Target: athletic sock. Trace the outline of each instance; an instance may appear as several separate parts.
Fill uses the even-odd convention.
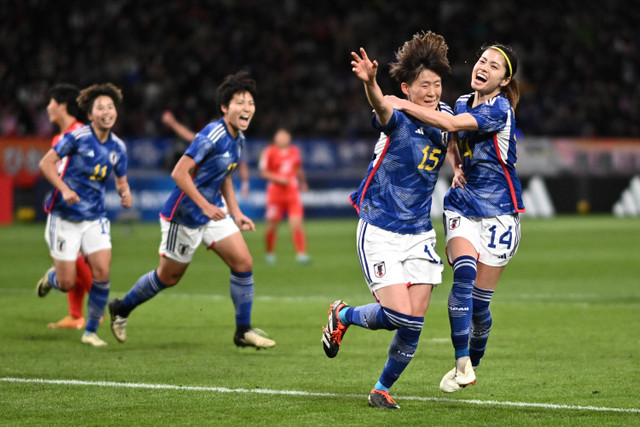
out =
[[[492,318],[489,306],[494,291],[480,288],[474,286],[472,294],[473,302],[473,309],[471,325],[471,331],[469,345],[469,353],[472,365],[475,367],[479,365],[481,359],[484,355],[492,324]]]
[[[156,270],[154,270],[142,276],[141,276],[130,290],[122,301],[117,314],[123,317],[128,317],[131,311],[135,309],[139,305],[147,301],[156,295],[161,291],[168,287],[160,280]]]
[[[81,255],[78,255],[76,262],[76,280],[74,288],[69,291],[67,295],[70,316],[74,318],[79,318],[83,317],[83,309],[84,295],[90,291],[92,283],[92,274],[89,266]]]
[[[48,280],[50,284],[50,286],[56,289],[60,289],[57,280],[56,272],[57,271],[53,270],[48,274]]]
[[[72,289],[67,293],[67,297],[69,309],[69,315],[74,318],[78,318],[83,317],[83,304],[85,292],[83,285],[78,285],[77,282],[73,289]]]
[[[304,230],[300,229],[298,229],[293,231],[293,235],[292,236],[295,249],[297,254],[302,254],[306,253],[306,238]]]
[[[403,326],[396,331],[389,347],[388,358],[378,382],[389,390],[413,358],[416,350],[424,321],[424,317],[416,317],[403,315],[404,321],[407,326]]]
[[[244,272],[236,272],[232,270],[230,273],[230,295],[235,308],[235,316],[237,329],[237,333],[240,331],[247,331],[250,327],[251,321],[252,305],[254,294],[254,281],[252,271]]]
[[[449,295],[448,304],[448,309],[451,331],[451,337],[455,352],[455,358],[469,356],[469,332],[473,307],[472,292],[474,286],[477,270],[477,263],[475,258],[465,255],[455,259],[453,263],[454,276],[452,288]]]
[[[403,317],[407,316],[387,308],[382,307],[379,303],[373,303],[362,306],[348,307],[340,310],[339,317],[342,323],[346,325],[356,325],[367,329],[374,330],[382,329],[393,330],[400,328],[404,325]]]
[[[277,234],[275,230],[271,231],[267,231],[265,234],[266,253],[273,253],[275,249],[275,245]]]
[[[88,305],[88,315],[85,330],[87,333],[91,332],[96,333],[100,319],[104,313],[108,301],[110,284],[109,280],[102,282],[94,280],[92,284],[91,291],[89,292]]]

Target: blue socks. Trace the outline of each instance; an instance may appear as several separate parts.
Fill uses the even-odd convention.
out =
[[[473,310],[471,326],[471,332],[469,344],[469,353],[471,362],[474,367],[479,365],[480,361],[484,354],[492,324],[492,318],[489,306],[494,290],[481,289],[474,286],[472,293],[473,305]]]
[[[384,329],[389,330],[397,330],[390,345],[386,364],[379,379],[374,388],[379,390],[388,391],[399,377],[414,356],[424,322],[424,317],[415,317],[397,312],[393,310],[383,307],[378,303],[373,303],[362,306],[342,308],[339,313],[340,321],[346,325],[355,325],[372,330]]]
[[[52,270],[48,275],[48,279],[51,286],[52,287],[56,289],[60,289],[57,280],[56,274],[56,270]]]
[[[118,314],[123,317],[128,317],[131,311],[141,304],[152,298],[167,287],[158,277],[157,270],[154,270],[142,276],[141,276],[123,299],[119,309]]]
[[[85,333],[96,333],[100,319],[104,313],[108,301],[110,285],[110,281],[101,282],[94,279],[89,293],[88,304],[88,316],[85,329]]]
[[[455,259],[453,263],[454,276],[452,288],[449,295],[448,304],[448,308],[451,331],[451,337],[455,352],[455,359],[469,355],[468,345],[469,343],[469,332],[473,308],[472,293],[474,286],[477,270],[477,264],[476,259],[470,256],[462,256]]]
[[[236,326],[242,326],[242,329],[249,329],[251,322],[252,305],[254,293],[254,281],[252,271],[244,272],[243,273],[231,271],[230,278],[230,293],[235,309]]]
[[[416,350],[424,321],[424,317],[416,317],[403,315],[407,323],[411,325],[399,328],[395,333],[389,348],[387,361],[378,382],[388,390],[395,382],[413,358]]]

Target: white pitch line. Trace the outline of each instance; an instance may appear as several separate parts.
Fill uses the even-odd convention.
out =
[[[341,395],[334,393],[324,393],[287,390],[253,389],[232,389],[224,387],[180,386],[165,384],[127,383],[97,381],[65,380],[30,379],[5,377],[0,379],[1,382],[51,384],[85,386],[130,388],[151,389],[201,391],[225,393],[244,393],[322,397],[335,397],[362,398],[367,396],[354,394]],[[399,399],[408,400],[441,402],[514,407],[521,407],[551,409],[580,410],[607,412],[640,413],[640,408],[618,408],[551,404],[519,402],[471,400],[412,396],[398,396]]]

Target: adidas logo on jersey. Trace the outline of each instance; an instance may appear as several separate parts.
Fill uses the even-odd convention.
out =
[[[230,157],[230,153],[228,151],[224,153],[222,157],[226,158]]]
[[[419,128],[414,132],[421,135],[424,135],[424,132],[422,127]]]

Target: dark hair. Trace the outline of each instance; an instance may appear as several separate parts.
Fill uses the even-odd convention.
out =
[[[227,75],[222,83],[218,87],[216,91],[216,96],[219,112],[222,113],[222,106],[227,106],[236,93],[240,93],[249,92],[255,100],[257,95],[256,81],[249,77],[248,72],[241,71],[234,74]]]
[[[121,90],[112,83],[105,83],[103,84],[95,84],[80,91],[77,101],[80,108],[87,114],[91,112],[95,99],[100,96],[104,95],[110,97],[117,108],[122,103],[123,97]]]
[[[515,77],[518,67],[518,59],[515,52],[511,46],[498,43],[491,44],[486,44],[481,47],[480,55],[488,49],[492,48],[500,52],[505,60],[505,78],[511,78],[511,81],[504,87],[501,90],[509,101],[514,111],[519,101],[520,93],[519,84]]]
[[[426,32],[416,33],[411,40],[405,42],[402,47],[397,50],[395,57],[397,61],[390,63],[390,74],[396,81],[410,84],[414,82],[423,70],[428,69],[432,71],[441,77],[451,74],[451,67],[447,58],[448,47],[443,36],[428,31]]]
[[[79,94],[79,88],[74,85],[66,83],[58,83],[49,89],[48,94],[49,99],[54,99],[59,104],[66,104],[66,109],[68,114],[74,117],[78,120],[81,120],[81,111],[76,100]]]

